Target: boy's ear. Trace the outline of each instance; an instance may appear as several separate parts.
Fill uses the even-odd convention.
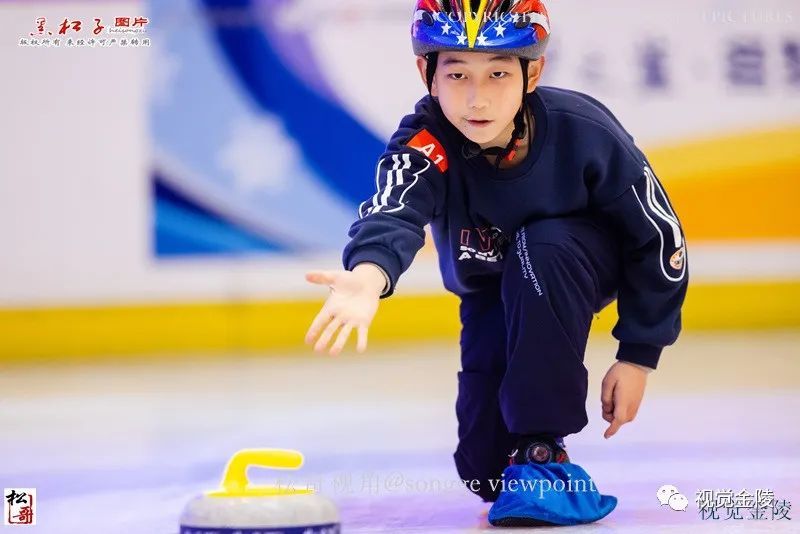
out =
[[[427,59],[422,56],[417,56],[416,63],[421,79],[424,85],[426,90],[428,89],[427,78]],[[435,97],[437,96],[437,87],[435,77],[434,78],[431,90],[431,95]]]
[[[544,56],[529,63],[528,72],[528,93],[532,93],[534,91],[540,80],[542,75],[546,60]]]

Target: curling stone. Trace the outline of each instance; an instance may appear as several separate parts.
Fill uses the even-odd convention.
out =
[[[339,512],[331,501],[315,493],[313,488],[306,487],[250,486],[246,470],[251,466],[288,470],[298,469],[303,463],[304,457],[299,451],[276,449],[246,449],[236,453],[229,461],[219,490],[206,492],[189,501],[183,511],[180,520],[180,534],[340,534]]]

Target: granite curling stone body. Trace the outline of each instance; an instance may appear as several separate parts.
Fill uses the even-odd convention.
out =
[[[283,534],[338,534],[340,530],[339,514],[335,505],[329,500],[315,493],[312,488],[265,486],[251,486],[247,477],[247,467],[254,466],[276,469],[298,469],[303,463],[303,455],[297,451],[277,449],[250,449],[237,452],[228,463],[220,490],[207,492],[189,501],[183,511],[180,521],[180,534],[270,534],[279,532]]]

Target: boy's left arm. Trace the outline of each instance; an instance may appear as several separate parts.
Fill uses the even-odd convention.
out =
[[[603,418],[611,424],[604,434],[606,438],[614,435],[620,426],[634,419],[642,400],[648,374],[656,368],[664,346],[674,343],[681,331],[681,309],[687,289],[688,277],[685,237],[680,222],[662,186],[645,159],[638,180],[624,192],[613,200],[600,206],[599,211],[610,219],[623,239],[623,272],[618,294],[618,321],[612,333],[620,342],[616,362],[608,371],[603,381],[601,399],[603,407]]]

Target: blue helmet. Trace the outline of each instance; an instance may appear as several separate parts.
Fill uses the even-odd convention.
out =
[[[448,50],[459,51],[494,52],[516,56],[528,60],[537,60],[544,54],[550,34],[550,25],[547,10],[541,0],[417,0],[412,29],[413,50],[416,55],[425,56],[430,53]]]

